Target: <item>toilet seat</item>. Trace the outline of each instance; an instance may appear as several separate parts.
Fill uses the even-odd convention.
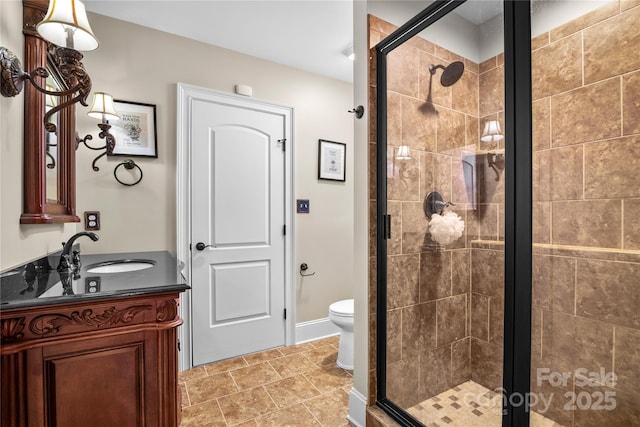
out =
[[[337,316],[344,317],[354,317],[354,302],[353,298],[348,300],[343,300],[335,302],[330,305],[329,310],[330,314]]]

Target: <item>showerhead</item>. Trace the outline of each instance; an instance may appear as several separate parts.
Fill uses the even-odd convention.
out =
[[[460,61],[455,61],[445,67],[442,65],[430,65],[429,70],[433,76],[438,68],[444,69],[440,79],[442,87],[447,87],[451,86],[457,82],[461,77],[464,71],[464,63]]]

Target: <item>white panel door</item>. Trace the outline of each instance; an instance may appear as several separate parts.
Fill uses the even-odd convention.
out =
[[[193,100],[191,129],[192,151],[191,185],[192,191],[192,280],[193,364],[197,365],[283,345],[285,341],[285,240],[284,236],[285,214],[285,161],[284,146],[290,124],[290,110],[249,101],[213,98],[209,100]],[[207,246],[200,251],[197,247],[198,242]]]

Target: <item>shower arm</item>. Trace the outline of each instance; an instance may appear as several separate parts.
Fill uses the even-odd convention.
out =
[[[429,79],[429,89],[427,99],[427,103],[431,104],[433,103],[432,98],[432,79],[438,69],[440,69],[444,70],[445,68],[444,66],[440,64],[436,65],[430,64],[429,67],[430,76]]]
[[[431,64],[429,67],[429,71],[431,75],[431,76],[435,75],[437,69],[441,69],[444,70],[445,68],[444,66],[440,64],[436,65]]]

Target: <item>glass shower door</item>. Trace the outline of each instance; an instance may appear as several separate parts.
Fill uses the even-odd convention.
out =
[[[502,424],[504,284],[504,209],[505,176],[503,10],[501,1],[450,2],[446,14],[423,21],[420,33],[391,44],[384,54],[384,80],[378,79],[377,101],[383,105],[386,122],[379,125],[377,138],[378,160],[378,280],[387,285],[379,289],[379,333],[385,336],[385,349],[378,357],[385,365],[383,388],[389,406],[407,425],[498,426]],[[393,24],[371,17],[371,39],[383,40],[396,30]]]

